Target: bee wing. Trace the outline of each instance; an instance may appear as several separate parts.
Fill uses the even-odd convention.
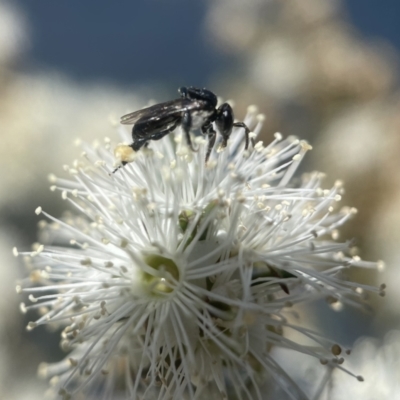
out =
[[[132,112],[121,117],[120,124],[134,124],[140,119],[151,121],[152,120],[159,120],[179,113],[185,110],[190,110],[197,109],[201,108],[201,103],[198,101],[194,101],[186,98],[182,98],[158,104]]]

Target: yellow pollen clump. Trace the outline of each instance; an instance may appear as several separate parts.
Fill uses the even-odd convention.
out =
[[[133,161],[134,160],[135,152],[129,145],[124,144],[120,144],[118,145],[117,145],[114,151],[114,154],[116,158],[122,162],[124,162],[128,163]]]

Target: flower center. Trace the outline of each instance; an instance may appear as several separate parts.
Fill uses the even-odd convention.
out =
[[[180,274],[179,269],[177,265],[172,259],[159,255],[156,254],[144,255],[144,262],[156,271],[158,271],[154,275],[143,271],[144,282],[148,284],[150,289],[151,293],[156,294],[167,294],[172,292],[176,286],[177,282],[179,282]]]

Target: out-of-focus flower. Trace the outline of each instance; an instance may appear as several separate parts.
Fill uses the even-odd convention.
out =
[[[138,97],[111,86],[99,85],[87,85],[85,88],[53,72],[43,75],[19,75],[13,76],[8,88],[4,91],[3,96],[7,100],[0,110],[0,125],[8,134],[3,137],[0,152],[0,168],[7,169],[9,173],[0,177],[0,185],[3,195],[0,200],[0,207],[23,202],[27,192],[32,192],[32,185],[38,186],[42,182],[41,177],[51,169],[61,173],[63,164],[69,161],[66,152],[77,136],[89,141],[107,135],[111,121],[117,121],[116,116],[125,112],[127,103],[131,107],[139,107]],[[34,191],[36,196],[40,196],[40,191]]]
[[[345,398],[372,400],[378,399],[383,400],[400,400],[400,331],[391,331],[385,337],[382,344],[379,340],[368,338],[364,338],[356,344],[349,359],[350,368],[356,369],[362,373],[365,379],[363,385],[354,385],[345,374],[338,374],[334,373],[331,384],[332,388],[327,398],[334,400],[339,400]]]
[[[18,57],[23,51],[28,43],[28,36],[26,32],[27,28],[26,23],[22,14],[19,9],[13,7],[11,2],[4,1],[0,1],[0,69],[12,67]],[[4,84],[3,78],[1,80],[0,87]],[[3,71],[1,71],[0,75],[2,75]]]
[[[282,2],[278,0],[262,1],[254,0],[244,3],[233,1],[219,0],[212,3],[206,21],[206,27],[212,36],[212,43],[221,50],[232,52],[249,62],[241,68],[243,72],[238,80],[239,87],[235,90],[242,91],[241,83],[246,83],[248,92],[254,96],[261,95],[271,99],[278,109],[269,111],[282,112],[281,107],[294,104],[307,110],[311,106],[314,118],[331,118],[335,116],[329,113],[344,104],[375,99],[381,95],[387,95],[394,84],[396,72],[393,53],[387,45],[368,43],[356,35],[354,30],[346,20],[340,3],[327,0],[307,0],[300,2],[293,0]],[[216,23],[222,18],[230,19],[231,24]],[[321,113],[315,113],[316,106]]]
[[[32,329],[40,325],[53,324],[63,327],[62,347],[72,352],[58,364],[42,364],[40,371],[66,399],[77,396],[113,399],[120,394],[122,398],[197,399],[214,393],[214,398],[262,399],[267,378],[295,399],[306,399],[305,395],[269,352],[273,348],[283,348],[319,359],[322,364],[343,369],[340,346],[305,327],[292,324],[288,318],[291,308],[300,303],[324,299],[336,309],[345,304],[362,305],[365,289],[383,293],[383,288],[377,289],[346,280],[345,273],[350,267],[375,268],[381,264],[363,261],[357,256],[351,256],[350,243],[336,243],[337,229],[353,215],[355,210],[351,208],[336,209],[343,186],[338,181],[329,191],[321,188],[322,174],[314,172],[298,180],[293,177],[302,159],[311,146],[293,137],[283,140],[279,133],[267,147],[260,141],[249,151],[243,151],[244,140],[240,130],[235,130],[225,151],[217,145],[205,165],[206,140],[196,137],[198,152],[190,152],[178,131],[134,154],[134,161],[112,175],[114,160],[109,139],[104,145],[84,146],[83,158],[66,169],[73,179],[52,178],[54,190],[61,189],[63,199],[68,200],[81,215],[57,219],[38,208],[35,213],[45,215],[50,223],[43,221],[42,241],[50,245],[37,244],[32,253],[24,253],[31,271],[29,279],[18,284],[17,290],[29,293],[30,305],[21,304],[22,310],[37,309],[41,317],[27,326]],[[263,118],[251,107],[245,121],[256,137],[261,129]],[[306,339],[307,343],[289,338],[286,331],[295,331]]]

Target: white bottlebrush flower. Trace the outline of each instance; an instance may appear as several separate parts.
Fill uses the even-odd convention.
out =
[[[44,214],[49,222],[43,222],[43,241],[52,245],[37,245],[32,253],[26,253],[25,257],[31,270],[29,279],[20,283],[16,290],[29,293],[30,305],[22,304],[22,310],[37,309],[42,316],[28,325],[29,329],[45,324],[57,324],[63,327],[62,347],[72,352],[60,363],[41,366],[40,371],[65,398],[144,399],[190,399],[213,398],[261,399],[265,394],[263,384],[271,379],[295,400],[307,398],[269,353],[272,348],[279,347],[317,357],[323,363],[343,369],[340,346],[303,327],[292,325],[285,315],[287,309],[301,302],[324,298],[335,307],[345,304],[361,305],[364,290],[383,291],[343,280],[341,272],[352,266],[375,268],[378,264],[361,261],[357,256],[349,256],[349,243],[336,243],[337,228],[350,218],[355,210],[348,207],[335,212],[342,188],[339,182],[330,190],[320,189],[322,174],[312,173],[297,181],[293,175],[310,145],[295,138],[282,139],[280,134],[265,148],[260,141],[250,151],[244,151],[243,133],[238,129],[233,132],[228,146],[223,152],[216,146],[205,165],[206,141],[196,137],[198,152],[194,153],[187,148],[179,130],[139,151],[131,163],[111,175],[115,161],[109,139],[104,145],[85,146],[82,159],[65,168],[73,179],[51,178],[56,189],[77,209],[78,215],[55,219],[39,208],[35,212]],[[256,137],[261,128],[263,118],[251,107],[245,121]],[[285,336],[285,329],[295,330],[313,342],[306,346]]]

